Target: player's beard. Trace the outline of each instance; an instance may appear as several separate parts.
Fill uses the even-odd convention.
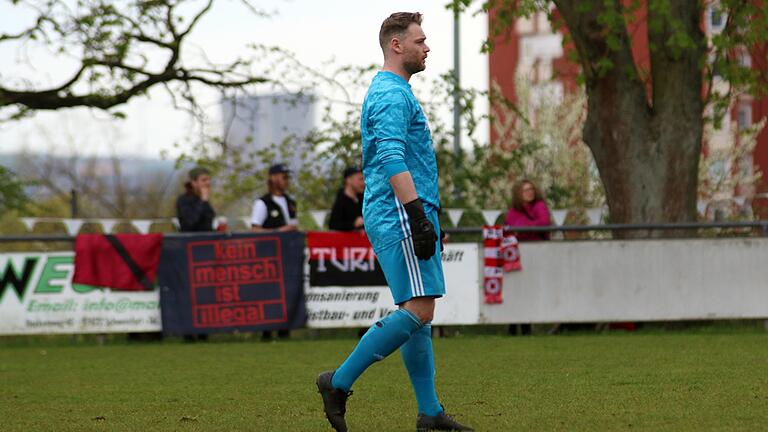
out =
[[[421,57],[416,58],[416,59],[409,61],[403,63],[403,67],[408,74],[413,75],[424,70],[425,68],[425,64]]]

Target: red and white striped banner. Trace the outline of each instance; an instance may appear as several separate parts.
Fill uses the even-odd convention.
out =
[[[484,283],[485,303],[490,304],[503,303],[503,276],[504,272],[515,271],[521,270],[520,255],[517,238],[511,233],[505,233],[501,225],[487,226],[483,226],[484,252]]]

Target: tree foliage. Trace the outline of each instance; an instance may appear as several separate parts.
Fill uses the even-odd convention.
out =
[[[21,16],[32,15],[31,19],[19,31],[0,31],[0,44],[14,44],[23,51],[41,47],[67,64],[72,64],[71,70],[59,70],[63,77],[58,83],[48,86],[23,77],[0,74],[0,113],[4,119],[19,119],[38,110],[54,110],[72,107],[89,107],[110,110],[137,96],[144,95],[153,87],[163,87],[168,91],[177,107],[196,113],[200,111],[193,87],[200,85],[221,90],[239,88],[263,82],[264,78],[255,72],[252,59],[235,59],[224,65],[198,59],[190,61],[187,42],[190,34],[213,6],[215,0],[78,0],[74,1],[52,0],[0,0],[8,4],[6,9]],[[249,0],[239,0],[253,13],[263,15]],[[112,110],[113,115],[121,117],[122,113]]]
[[[614,222],[681,222],[695,219],[702,142],[706,123],[716,129],[721,127],[724,116],[729,115],[735,96],[746,93],[759,98],[768,90],[764,64],[766,43],[768,39],[768,16],[762,9],[763,1],[733,0],[688,2],[671,0],[488,0],[479,3],[481,12],[493,13],[494,27],[484,48],[493,50],[493,43],[512,29],[517,18],[529,17],[535,12],[545,13],[556,30],[563,31],[565,49],[580,66],[580,81],[586,90],[588,107],[583,136],[596,160]],[[725,23],[708,38],[704,31],[710,13],[721,15]],[[462,11],[473,4],[473,0],[453,0],[449,6]],[[635,43],[643,38],[648,48],[647,57],[637,55]],[[752,68],[748,60],[751,54],[754,62],[761,62],[764,67]]]
[[[16,210],[24,210],[28,201],[28,197],[25,190],[26,183],[21,180],[15,172],[1,165],[0,166],[0,214]]]

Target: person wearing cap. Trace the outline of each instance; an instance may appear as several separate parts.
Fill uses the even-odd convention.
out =
[[[350,166],[344,170],[344,186],[338,192],[331,211],[329,226],[330,230],[343,231],[363,230],[362,206],[365,183],[361,168],[357,166]]]
[[[268,171],[268,193],[257,199],[253,205],[251,217],[251,231],[257,232],[266,231],[275,231],[282,232],[298,230],[297,207],[295,202],[286,192],[290,182],[290,171],[285,164],[278,163],[271,166]]]
[[[298,230],[297,207],[295,202],[286,192],[290,182],[290,171],[284,163],[278,163],[271,166],[268,171],[268,178],[267,182],[268,192],[256,200],[253,205],[251,219],[251,231],[256,232],[274,231],[281,232],[293,231]],[[290,329],[278,329],[278,337],[285,339],[290,338]],[[272,331],[263,331],[262,336],[262,341],[272,341]]]

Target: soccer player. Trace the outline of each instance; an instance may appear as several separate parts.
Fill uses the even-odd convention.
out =
[[[316,381],[323,399],[325,415],[335,431],[346,431],[345,412],[352,385],[367,367],[384,358],[399,348],[416,396],[418,407],[416,425],[417,431],[440,430],[471,431],[446,414],[438,400],[434,384],[435,371],[431,335],[431,325],[436,299],[445,293],[439,241],[437,232],[439,201],[437,166],[429,128],[423,112],[408,83],[412,75],[424,70],[429,49],[421,24],[421,13],[394,13],[384,21],[379,32],[379,41],[384,53],[384,66],[371,83],[362,108],[361,123],[363,150],[363,168],[366,184],[363,208],[365,229],[384,273],[398,309],[378,321],[369,329],[349,356],[336,370],[321,373]]]

